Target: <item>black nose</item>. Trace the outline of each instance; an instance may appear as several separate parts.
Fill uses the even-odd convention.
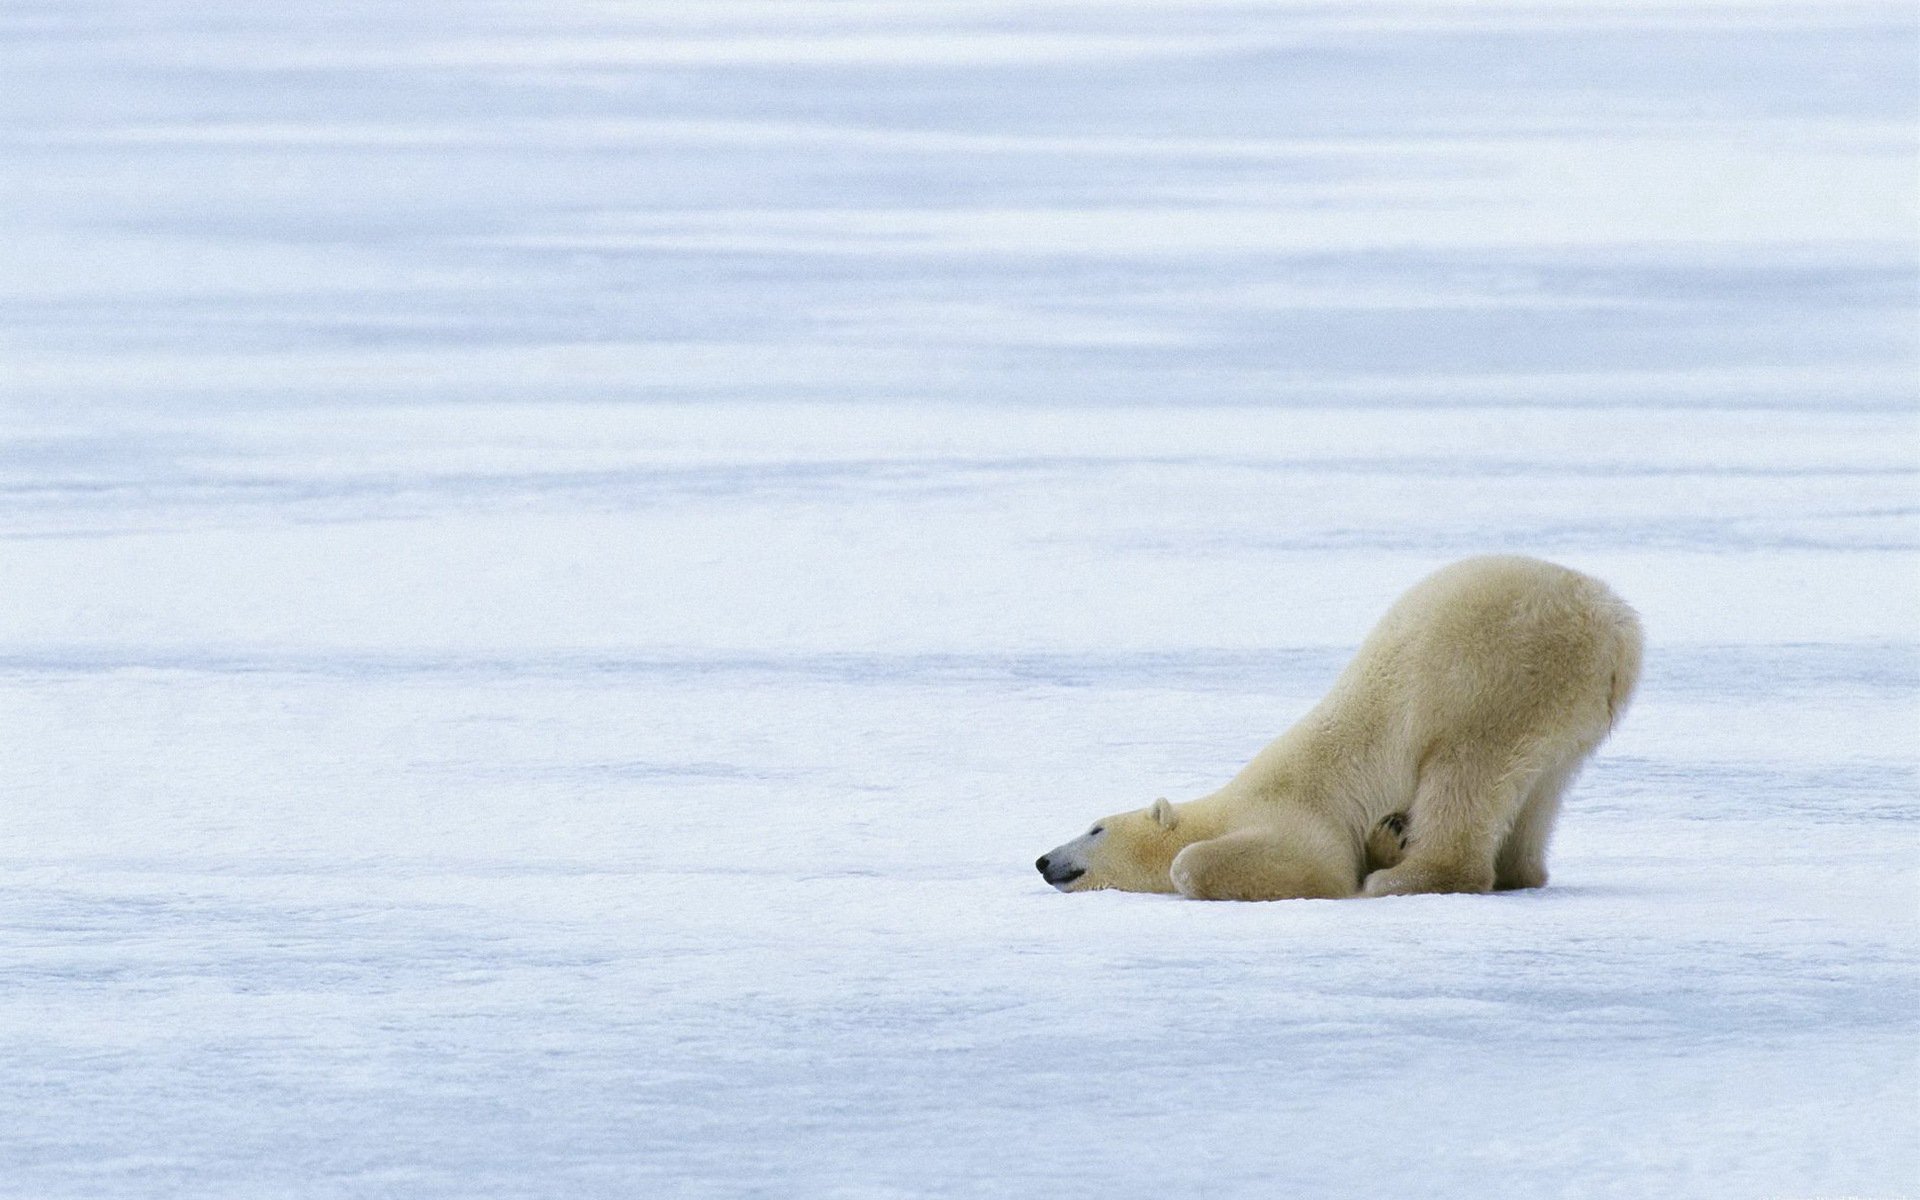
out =
[[[1048,857],[1042,856],[1036,862],[1036,869],[1044,875],[1049,870],[1050,862]]]

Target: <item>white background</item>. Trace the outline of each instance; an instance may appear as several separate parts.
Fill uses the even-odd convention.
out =
[[[1908,6],[1068,3],[336,4],[13,0],[0,17],[0,1193],[22,1196],[1743,1196],[1919,1193],[1916,931],[1915,28]],[[1443,561],[1488,550],[1538,553],[1601,575],[1641,610],[1651,642],[1639,703],[1569,800],[1545,892],[1240,906],[1046,889],[1030,862],[1104,813],[1209,791],[1313,701],[1394,594]]]

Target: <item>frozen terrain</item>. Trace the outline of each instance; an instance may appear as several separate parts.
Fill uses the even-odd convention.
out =
[[[1916,428],[1916,29],[1911,5],[1016,2],[315,4],[182,0],[7,0],[0,39],[0,1195],[26,1197],[1900,1196],[1920,1194],[1920,428]],[[1490,549],[1539,553],[1600,574],[1641,609],[1652,643],[1638,706],[1569,801],[1547,890],[1533,894],[1238,906],[1050,891],[1031,860],[1107,811],[1209,791],[1315,699],[1386,603],[1433,565]]]

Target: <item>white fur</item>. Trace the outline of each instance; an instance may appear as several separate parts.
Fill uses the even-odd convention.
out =
[[[1364,878],[1366,895],[1542,886],[1546,880],[1546,852],[1564,791],[1625,710],[1639,675],[1642,642],[1633,611],[1598,580],[1538,559],[1487,556],[1452,564],[1414,586],[1389,609],[1324,699],[1218,792],[1191,802],[1105,818],[1102,836],[1081,838],[1060,849],[1083,874],[1058,886],[1074,891],[1108,887],[1240,900],[1351,895],[1362,888],[1369,835],[1389,813],[1407,812],[1412,832],[1403,860]]]

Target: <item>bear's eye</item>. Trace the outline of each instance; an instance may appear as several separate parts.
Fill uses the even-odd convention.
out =
[[[1090,831],[1090,836],[1100,834],[1104,831],[1104,827],[1096,824]]]

